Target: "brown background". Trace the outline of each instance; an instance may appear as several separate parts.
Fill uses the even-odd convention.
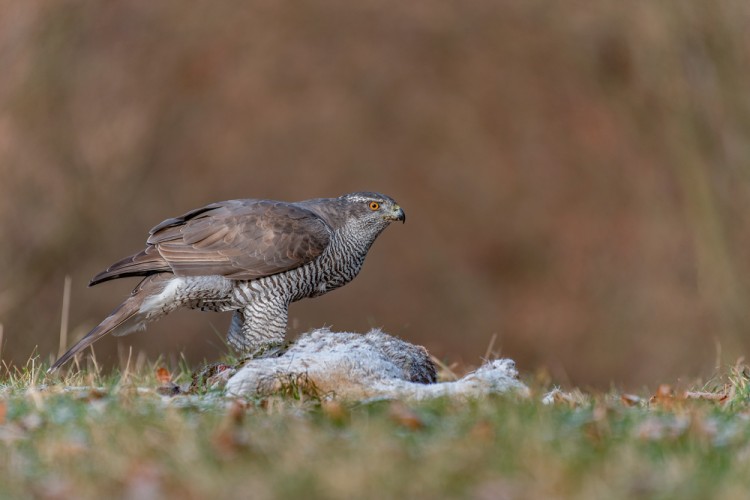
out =
[[[746,1],[623,2],[493,1],[374,1],[131,2],[0,0],[0,321],[4,326],[3,360],[23,364],[35,347],[45,360],[57,349],[64,275],[72,276],[71,335],[84,334],[137,284],[132,279],[86,289],[90,276],[142,246],[148,229],[163,219],[213,201],[246,196],[295,200],[373,189],[391,195],[406,209],[409,223],[390,228],[375,245],[360,276],[343,290],[292,306],[290,326],[295,334],[320,325],[363,331],[373,325],[425,346],[442,359],[475,365],[496,333],[495,347],[527,373],[546,367],[558,382],[596,386],[654,384],[674,376],[710,374],[719,344],[728,363],[750,348],[748,300],[750,177],[750,6]],[[219,356],[228,316],[185,311],[153,325],[146,333],[97,343],[98,359],[116,364],[118,345],[173,359],[183,351],[190,363]]]

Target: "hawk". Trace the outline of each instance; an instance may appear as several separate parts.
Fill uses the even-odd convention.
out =
[[[251,352],[263,346],[282,342],[286,331],[288,308],[291,303],[309,297],[316,297],[347,284],[357,275],[374,240],[393,221],[405,222],[405,213],[391,197],[371,192],[357,192],[334,198],[315,199],[293,203],[272,200],[246,199],[217,202],[164,221],[151,229],[145,249],[115,263],[92,279],[89,286],[124,277],[145,276],[122,304],[54,363],[49,371],[55,371],[76,354],[109,332],[116,336],[129,334],[181,307],[212,311],[234,311],[228,334],[229,345],[242,352]]]

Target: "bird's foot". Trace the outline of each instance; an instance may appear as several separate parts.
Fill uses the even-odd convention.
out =
[[[252,350],[242,354],[239,358],[237,365],[238,367],[243,365],[248,361],[254,359],[279,357],[284,354],[291,344],[291,342],[287,342],[283,341],[270,342],[264,343]]]
[[[223,362],[211,363],[203,366],[194,371],[191,377],[192,381],[187,392],[192,393],[200,392],[213,389],[218,389],[224,386],[229,378],[236,373],[239,368],[252,359],[280,357],[292,343],[290,342],[278,341],[280,342],[270,342],[262,344],[251,351],[238,356],[234,362],[221,363]]]
[[[230,377],[236,373],[238,367],[225,363],[218,362],[208,364],[194,371],[191,377],[192,380],[187,393],[198,393],[213,389],[217,389],[222,388]]]

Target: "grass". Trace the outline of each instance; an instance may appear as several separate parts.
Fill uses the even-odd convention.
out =
[[[79,371],[59,382],[44,380],[44,367],[31,360],[25,368],[4,370],[0,378],[0,498],[46,497],[51,498],[116,496],[134,498],[239,496],[257,498],[392,498],[396,497],[551,498],[743,498],[750,487],[750,391],[746,372],[736,366],[724,376],[685,392],[662,386],[653,397],[615,394],[558,393],[553,404],[541,404],[541,387],[529,401],[501,396],[466,402],[442,399],[420,404],[401,402],[349,403],[322,400],[305,391],[287,390],[283,395],[248,401],[225,400],[216,392],[170,398],[159,394],[165,373],[151,365],[136,372],[103,376],[95,371]],[[186,369],[169,375],[177,384],[190,382]]]

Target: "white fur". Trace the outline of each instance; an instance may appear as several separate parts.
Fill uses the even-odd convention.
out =
[[[439,383],[426,385],[422,384],[406,384],[402,381],[388,381],[385,390],[391,390],[396,386],[401,395],[414,399],[425,399],[442,396],[459,397],[477,397],[486,395],[513,392],[526,396],[530,393],[528,388],[518,380],[518,373],[515,367],[515,361],[508,359],[497,359],[486,363],[474,371],[469,373],[462,378],[452,382]]]
[[[390,399],[397,398],[421,400],[443,396],[454,397],[476,397],[485,395],[513,392],[523,395],[528,395],[529,390],[519,379],[513,360],[501,359],[490,361],[457,381],[429,384],[423,384],[410,381],[402,366],[394,359],[389,357],[379,345],[364,341],[362,335],[324,330],[315,330],[304,335],[280,357],[252,359],[227,381],[226,390],[229,395],[249,397],[271,393],[278,390],[283,382],[302,375],[322,392],[345,399]],[[382,333],[379,338],[384,344],[390,337]]]

